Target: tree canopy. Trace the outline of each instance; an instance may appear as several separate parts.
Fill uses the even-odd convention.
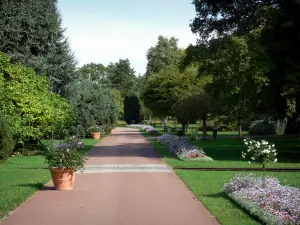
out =
[[[157,44],[149,49],[146,56],[147,56],[147,61],[146,77],[149,77],[151,73],[152,74],[158,73],[160,70],[172,65],[175,65],[179,63],[183,55],[183,51],[179,49],[178,45],[178,41],[179,40],[174,37],[168,38],[163,36],[159,36]]]
[[[74,79],[76,62],[67,40],[64,36],[64,30],[61,24],[61,19],[56,6],[57,0],[0,0],[0,50],[12,57],[13,62],[21,62],[23,65],[34,69],[37,74],[49,76],[50,84],[50,89],[64,96],[66,85]]]

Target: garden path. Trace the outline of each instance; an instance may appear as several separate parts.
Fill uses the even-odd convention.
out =
[[[216,220],[196,198],[173,172],[167,167],[148,142],[136,129],[122,128],[117,128],[117,132],[104,138],[88,152],[89,158],[86,164],[87,168],[84,173],[76,175],[76,183],[73,191],[55,191],[50,183],[45,189],[40,191],[4,220],[0,225],[51,225],[55,224],[64,225],[97,225],[101,224],[106,225],[212,225],[219,224]]]

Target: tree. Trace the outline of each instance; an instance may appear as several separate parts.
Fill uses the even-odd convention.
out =
[[[197,74],[197,68],[187,68],[182,74],[177,67],[173,66],[161,70],[159,73],[151,75],[147,80],[145,86],[144,90],[141,96],[144,106],[151,110],[154,116],[158,117],[163,118],[174,115],[174,107],[177,102],[182,98],[190,93],[195,92],[198,88],[198,80],[196,76]]]
[[[232,119],[236,119],[238,123],[238,130],[241,137],[242,134],[242,120],[249,115],[249,114],[257,105],[259,92],[260,94],[263,87],[268,84],[268,79],[265,75],[269,68],[267,56],[263,57],[263,49],[257,46],[257,49],[251,48],[250,50],[247,39],[238,37],[227,37],[218,41],[219,47],[216,52],[212,53],[211,57],[207,59],[206,66],[202,68],[204,73],[211,74],[212,76],[212,83],[207,86],[207,90],[215,97],[219,99],[222,105],[221,112]]]
[[[237,36],[246,36],[259,31],[259,38],[258,42],[264,47],[272,63],[267,74],[269,81],[269,86],[265,90],[263,96],[263,105],[266,113],[276,116],[285,117],[290,117],[289,124],[298,124],[298,127],[293,132],[300,132],[300,79],[299,74],[300,66],[300,57],[298,53],[300,46],[300,42],[299,38],[300,32],[300,2],[295,0],[288,1],[278,0],[267,0],[263,1],[255,0],[230,1],[220,0],[215,1],[209,0],[195,1],[193,3],[196,9],[197,15],[191,25],[192,31],[200,36],[200,42],[208,42],[212,36],[223,36],[227,34],[233,34]]]
[[[11,130],[16,141],[30,142],[35,143],[47,135],[49,135],[63,128],[69,128],[72,123],[73,116],[69,105],[66,100],[56,94],[49,92],[49,79],[45,76],[37,76],[34,70],[25,67],[20,64],[13,64],[8,56],[0,52],[0,83],[3,88],[3,95],[0,99],[0,108]]]
[[[180,61],[183,54],[183,51],[178,48],[178,39],[171,37],[170,39],[166,37],[160,36],[159,35],[158,40],[156,46],[150,48],[147,53],[147,63],[146,78],[147,78],[152,74],[158,73],[160,70],[172,65],[177,65]]]
[[[108,75],[107,68],[102,64],[88,63],[90,64],[86,64],[79,68],[76,72],[78,78],[81,79],[86,79],[90,80],[107,87],[110,85],[107,77]]]
[[[124,97],[133,94],[134,90],[135,78],[135,72],[133,68],[131,68],[130,63],[128,59],[120,59],[119,62],[115,63],[111,63],[107,68],[108,72],[108,79],[110,83],[112,88],[117,90],[121,92],[122,97]]]
[[[0,32],[0,50],[12,57],[13,62],[19,62],[28,67],[33,68],[38,75],[47,75],[50,81],[50,89],[64,96],[66,86],[74,79],[76,62],[69,46],[68,41],[64,36],[64,30],[61,25],[61,18],[58,12],[56,4],[56,0],[2,0],[0,3]]]
[[[140,110],[141,108],[138,97],[136,96],[125,96],[124,101],[124,119],[128,125],[133,123],[136,124],[140,123],[141,119]]]
[[[112,126],[116,125],[119,114],[119,106],[115,97],[114,93],[108,88],[104,88],[99,84],[89,80],[84,79],[75,81],[69,86],[68,93],[68,98],[75,112],[77,120],[77,126],[76,130],[79,136],[87,136],[89,133],[89,127],[96,125],[101,126],[103,130],[109,130]]]

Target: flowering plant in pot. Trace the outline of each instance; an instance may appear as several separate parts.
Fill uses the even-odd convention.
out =
[[[52,145],[48,148],[48,150],[45,154],[45,161],[48,165],[51,172],[52,178],[54,185],[55,189],[60,190],[72,190],[74,185],[75,179],[75,175],[77,170],[82,170],[84,166],[86,160],[86,156],[80,153],[77,149],[76,145],[72,145],[64,143],[56,146]]]
[[[90,127],[89,130],[93,139],[99,139],[100,137],[101,127],[97,125],[94,125]]]

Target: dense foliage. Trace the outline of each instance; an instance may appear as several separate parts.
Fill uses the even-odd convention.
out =
[[[146,77],[148,77],[152,74],[158,73],[161,70],[169,66],[175,65],[179,63],[183,55],[183,51],[180,50],[178,46],[178,39],[177,39],[173,37],[170,38],[164,37],[160,35],[158,38],[157,44],[149,49],[146,56],[147,56],[147,61]]]
[[[65,168],[75,170],[79,170],[83,169],[85,161],[86,161],[86,156],[77,151],[77,143],[73,142],[69,142],[71,143],[66,143],[60,144],[56,146],[54,146],[53,142],[52,144],[48,146],[48,149],[45,154],[46,155],[45,160],[45,161],[51,169],[58,168]]]
[[[15,144],[13,138],[13,137],[6,122],[4,117],[3,116],[1,112],[0,114],[0,161],[6,160],[6,159],[12,155]]]
[[[60,94],[65,94],[65,86],[74,79],[75,73],[75,60],[71,51],[67,40],[64,36],[64,30],[61,25],[61,19],[57,7],[57,0],[0,0],[0,51],[6,53],[11,56],[14,62],[19,62],[28,67],[33,68],[38,75],[44,74],[49,78],[50,84],[50,89]]]
[[[112,63],[107,67],[108,75],[107,77],[110,83],[110,87],[119,91],[120,92],[122,97],[128,96],[129,95],[134,94],[135,86],[135,81],[136,77],[135,76],[135,72],[133,68],[131,68],[130,61],[127,59],[120,59],[117,63]]]
[[[272,135],[276,134],[276,131],[274,125],[265,120],[257,120],[252,122],[249,128],[249,134],[260,135]]]
[[[299,72],[300,58],[298,52],[300,45],[300,41],[299,37],[300,31],[300,2],[295,0],[289,1],[276,0],[274,1],[242,0],[240,1],[210,0],[193,1],[197,14],[191,25],[192,31],[200,35],[199,44],[214,47],[210,39],[221,39],[233,36],[252,39],[251,43],[247,42],[250,52],[256,52],[255,61],[250,64],[256,68],[262,68],[260,63],[265,61],[267,55],[268,62],[263,70],[259,69],[268,80],[267,85],[262,88],[261,94],[257,96],[257,101],[258,105],[256,109],[259,113],[268,114],[276,119],[289,117],[287,131],[291,133],[299,133],[300,129],[299,123],[300,113],[300,81]],[[190,53],[195,56],[195,48],[190,48]],[[232,56],[229,56],[223,59],[233,60]],[[235,51],[235,46],[226,49]],[[189,59],[194,58],[190,56]]]
[[[139,100],[137,96],[126,96],[124,100],[124,119],[128,125],[132,123],[137,124],[141,122],[141,116],[140,111],[141,107],[139,103]]]
[[[89,133],[89,127],[94,125],[98,125],[102,127],[102,130],[106,130],[110,127],[116,125],[119,114],[119,106],[113,93],[110,89],[100,86],[102,85],[89,80],[83,79],[75,82],[70,85],[68,94],[68,98],[75,112],[77,120],[77,124],[76,131],[80,136],[87,136]]]
[[[72,123],[72,113],[69,104],[62,98],[56,94],[49,92],[49,79],[45,76],[37,76],[34,70],[25,67],[20,64],[13,64],[8,56],[0,52],[0,84],[2,81],[3,91],[3,95],[0,102],[0,108],[6,119],[10,127],[16,141],[24,141],[22,142],[36,141],[47,135],[52,135],[54,131],[59,133],[62,129],[69,127]]]

